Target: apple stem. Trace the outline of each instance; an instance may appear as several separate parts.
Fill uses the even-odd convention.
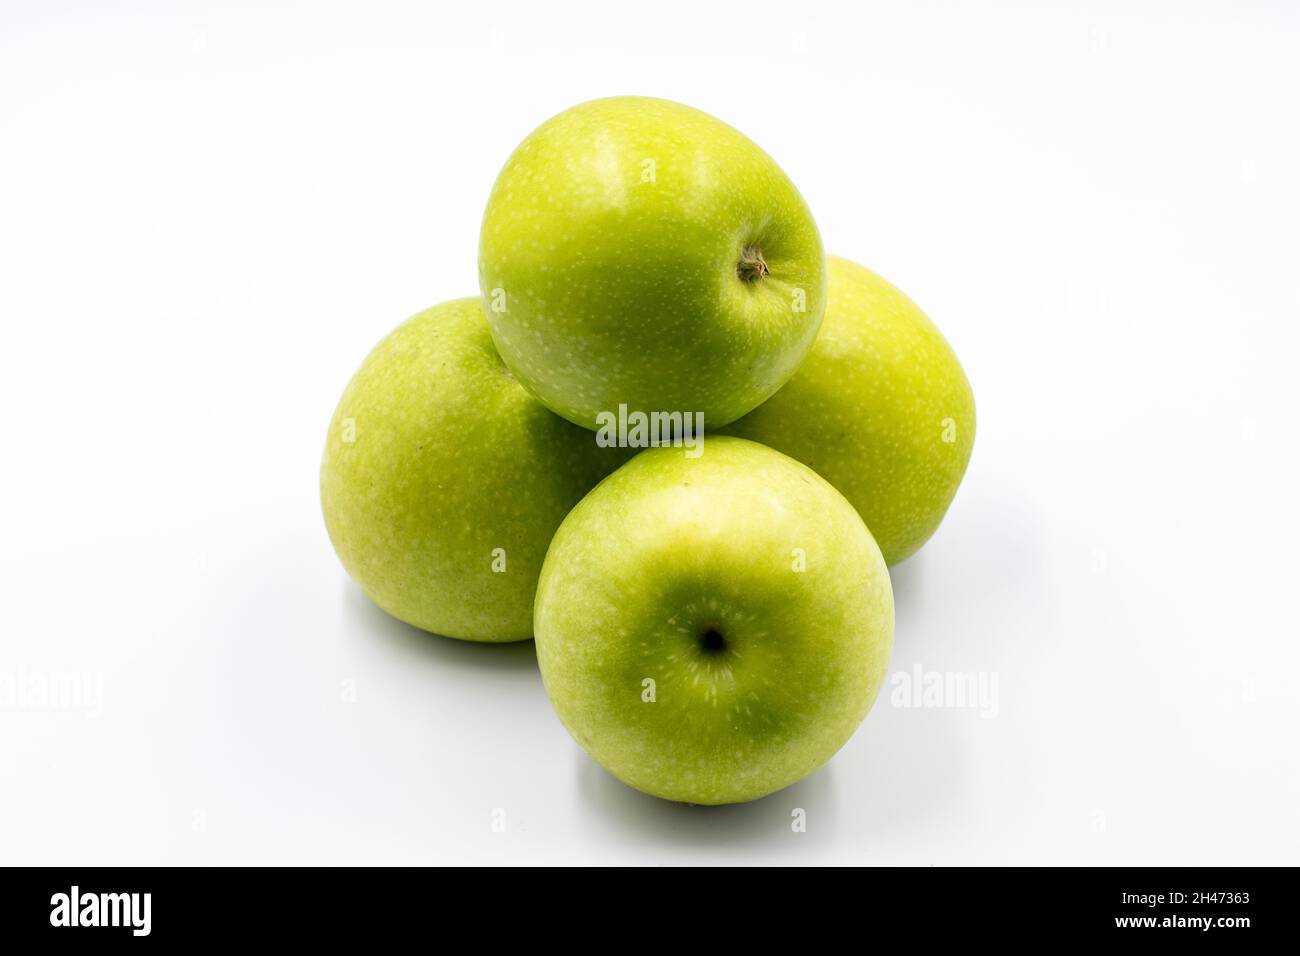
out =
[[[759,281],[768,274],[769,270],[759,247],[750,245],[743,248],[741,252],[741,256],[736,268],[737,275],[742,281],[751,282]]]

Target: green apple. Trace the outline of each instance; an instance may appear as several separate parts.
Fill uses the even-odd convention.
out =
[[[703,112],[658,98],[618,97],[581,104],[545,122],[516,149],[495,182],[482,223],[479,251],[480,286],[497,349],[519,380],[551,410],[589,429],[624,404],[632,411],[702,413],[707,427],[722,427],[757,406],[791,377],[815,339],[825,305],[825,256],[817,228],[804,200],[776,163],[744,135]]]
[[[535,616],[538,659],[548,696],[565,726],[583,749],[623,782],[657,797],[697,804],[723,804],[755,799],[794,783],[821,766],[846,742],[869,709],[884,679],[892,645],[893,601],[887,567],[869,532],[849,503],[811,469],[765,446],[733,437],[707,437],[703,455],[694,459],[675,448],[645,450],[602,482],[564,520],[547,555],[539,583]]]
[[[728,428],[726,432],[767,444],[809,465],[847,497],[864,520],[891,566],[916,552],[934,534],[953,499],[966,470],[975,438],[975,408],[972,390],[954,352],[925,314],[897,288],[862,266],[837,257],[829,257],[829,303],[815,347],[791,381],[766,403]]]
[[[321,498],[328,534],[346,570],[375,604],[402,621],[442,635],[474,641],[512,641],[530,638],[536,581],[551,537],[569,510],[605,475],[627,458],[628,451],[596,447],[592,434],[552,415],[522,388],[497,357],[479,299],[469,298],[438,305],[405,321],[371,352],[346,388],[330,426],[321,467]]]

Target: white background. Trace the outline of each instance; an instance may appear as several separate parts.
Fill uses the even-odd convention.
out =
[[[0,20],[0,863],[495,862],[1300,863],[1297,751],[1297,414],[1300,13],[1288,3],[1003,4],[615,3],[212,5],[2,1]],[[475,292],[477,226],[492,179],[514,145],[548,115],[588,98],[623,92],[678,98],[727,120],[772,152],[809,199],[830,250],[866,263],[913,295],[951,339],[977,392],[979,433],[968,477],[940,533],[894,573],[898,636],[891,670],[996,675],[997,710],[895,707],[888,689],[845,750],[806,782],[752,805],[705,809],[666,804],[625,789],[583,756],[548,709],[531,645],[474,646],[423,635],[371,607],[342,573],[319,518],[317,468],[328,420],[342,388],[370,346],[403,318],[438,301]],[[75,674],[83,699],[40,700],[36,687]],[[791,832],[794,807],[807,811],[807,833]]]

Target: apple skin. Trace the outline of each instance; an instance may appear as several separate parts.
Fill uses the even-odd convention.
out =
[[[438,305],[403,322],[369,354],[345,390],[330,425],[320,472],[321,504],[329,536],[347,572],[376,604],[398,619],[436,634],[473,641],[516,641],[530,638],[536,581],[552,535],[570,509],[588,490],[629,456],[627,450],[598,448],[591,433],[551,415],[514,380],[495,352],[479,299],[467,298]]]
[[[632,411],[703,412],[706,427],[720,427],[754,408],[788,380],[813,344],[825,305],[825,254],[809,208],[789,179],[767,154],[737,131],[701,111],[666,100],[619,96],[585,103],[552,118],[527,137],[509,159],[494,185],[482,223],[479,251],[480,287],[496,344],[505,362],[528,389],[559,416],[594,430],[598,413],[626,404]]]
[[[892,646],[893,600],[887,567],[867,528],[846,500],[808,467],[764,446],[732,437],[707,437],[702,457],[689,460],[679,448],[645,450],[597,486],[564,521],[552,542],[540,577],[535,615],[537,655],[545,687],[557,715],[581,747],[622,782],[657,797],[695,804],[723,804],[753,800],[795,783],[821,766],[846,742],[868,711],[883,682]],[[796,549],[804,550],[804,570],[796,571]],[[647,680],[654,681],[654,702],[646,701]]]
[[[891,566],[914,554],[937,530],[967,469],[975,438],[976,419],[973,392],[957,357],[937,328],[906,295],[870,270],[842,258],[830,256],[829,306],[816,344],[792,380],[762,406],[729,427],[725,432],[765,443],[812,467],[848,498],[866,523]]]

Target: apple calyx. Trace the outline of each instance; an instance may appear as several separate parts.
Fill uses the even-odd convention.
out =
[[[739,279],[745,282],[756,282],[768,275],[769,269],[760,249],[756,246],[751,245],[743,248],[736,268],[736,272]]]
[[[701,651],[710,655],[721,653],[727,648],[727,642],[723,635],[717,628],[709,627],[701,633],[698,641]]]

